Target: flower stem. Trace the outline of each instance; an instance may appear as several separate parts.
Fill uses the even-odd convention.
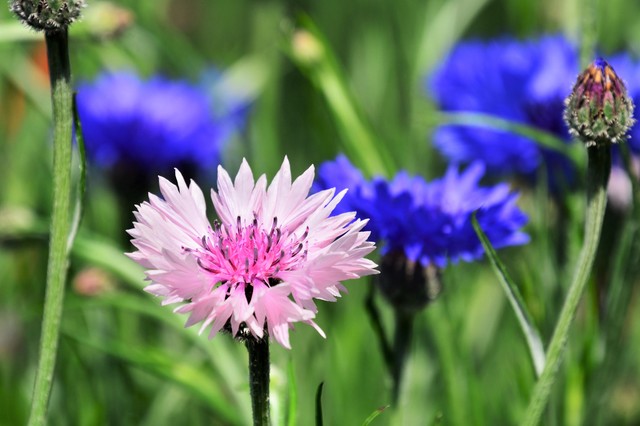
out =
[[[378,341],[385,365],[389,372],[391,372],[393,368],[393,353],[385,333],[385,330],[382,324],[381,315],[375,303],[375,286],[369,286],[369,290],[365,302],[365,308],[371,322],[371,325]]]
[[[396,405],[399,399],[402,382],[403,374],[410,349],[412,337],[414,320],[414,314],[403,311],[399,309],[395,309],[395,330],[393,350],[393,355],[392,378],[393,382],[392,395],[392,404]]]
[[[259,339],[251,337],[247,339],[245,343],[249,354],[249,377],[251,398],[252,402],[253,422],[253,426],[267,426],[270,424],[269,407],[269,385],[270,375],[269,344],[268,337],[265,332],[265,337]]]
[[[46,289],[43,316],[39,358],[29,421],[29,425],[42,425],[46,423],[47,408],[54,374],[68,263],[68,253],[67,240],[70,229],[71,164],[73,115],[72,110],[72,92],[70,82],[70,70],[67,28],[54,32],[47,32],[45,36],[50,74],[54,130],[53,153],[53,202]]]
[[[591,272],[600,236],[607,199],[606,191],[611,162],[610,146],[590,146],[588,150],[589,162],[587,173],[587,205],[584,242],[570,288],[552,337],[547,354],[547,361],[539,380],[536,385],[525,416],[524,425],[533,426],[538,424],[543,411],[547,404],[562,358],[568,337],[570,326],[575,316],[578,305]]]

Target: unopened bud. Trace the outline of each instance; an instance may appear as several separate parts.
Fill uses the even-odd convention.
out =
[[[299,30],[293,35],[292,42],[292,49],[295,56],[299,61],[306,65],[315,65],[322,57],[324,53],[324,49],[321,43],[317,38],[317,37],[308,31],[304,30]]]
[[[571,94],[566,100],[565,119],[572,134],[578,137],[588,146],[607,143],[615,143],[625,138],[627,132],[633,123],[633,103],[628,96],[626,88],[623,82],[617,75],[611,66],[604,59],[597,59],[578,77]]]
[[[115,288],[114,280],[107,272],[99,268],[91,267],[82,270],[73,278],[73,288],[75,292],[83,296],[91,297],[94,296],[99,296],[112,290]]]
[[[10,0],[10,10],[17,15],[20,20],[28,26],[38,31],[53,32],[61,31],[80,18],[82,9],[86,6],[86,0]]]

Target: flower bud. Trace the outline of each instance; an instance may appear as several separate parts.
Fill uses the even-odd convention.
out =
[[[566,106],[564,117],[572,134],[582,140],[588,146],[607,143],[615,143],[625,138],[626,133],[634,122],[633,115],[634,104],[627,95],[626,87],[610,65],[604,60],[600,58],[592,63],[578,78],[570,95],[565,102]]]
[[[82,269],[74,278],[73,281],[73,288],[77,294],[89,297],[99,296],[109,292],[116,287],[113,277],[105,271],[99,268],[93,267]]]
[[[396,309],[409,314],[417,313],[424,308],[432,301],[436,299],[441,290],[440,270],[432,265],[424,267],[418,262],[414,262],[406,258],[403,253],[388,253],[382,257],[380,264],[380,273],[376,282],[385,299]]]
[[[38,31],[54,32],[61,31],[66,28],[80,17],[82,8],[86,5],[86,0],[10,0],[10,9],[26,25]]]
[[[315,35],[305,30],[299,30],[293,35],[292,42],[292,52],[297,60],[308,66],[316,65],[322,58],[324,54],[324,49],[321,43]]]

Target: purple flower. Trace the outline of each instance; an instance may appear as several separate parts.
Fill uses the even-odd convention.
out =
[[[450,166],[444,177],[427,183],[422,177],[409,175],[405,172],[400,172],[390,181],[379,177],[366,181],[344,156],[340,156],[333,162],[327,162],[320,166],[316,189],[335,186],[339,190],[348,185],[349,190],[344,200],[348,206],[355,209],[360,217],[369,217],[370,221],[366,228],[371,231],[371,238],[382,243],[382,254],[402,252],[410,261],[419,262],[424,266],[432,264],[441,267],[446,265],[448,261],[472,261],[481,257],[485,252],[472,227],[471,220],[473,212],[477,211],[478,222],[495,248],[528,243],[529,237],[520,229],[527,223],[527,217],[516,205],[517,194],[511,192],[507,184],[501,184],[491,187],[482,187],[479,183],[486,169],[481,163],[474,163],[461,173],[456,166]],[[354,179],[344,179],[344,175]]]
[[[465,41],[455,46],[427,82],[427,89],[442,110],[453,112],[477,112],[492,115],[546,131],[565,141],[570,142],[569,130],[563,120],[564,100],[569,94],[579,70],[577,48],[561,36],[547,36],[539,39],[522,41],[507,38],[490,41]],[[454,163],[468,163],[478,160],[484,162],[489,172],[500,175],[515,174],[535,178],[543,163],[553,184],[565,185],[571,182],[573,172],[568,162],[562,155],[540,147],[531,139],[508,132],[461,125],[445,125],[437,128],[433,135],[433,143],[442,154]],[[619,54],[607,59],[627,86],[629,95],[637,104],[640,99],[640,63],[634,61],[626,54]],[[630,131],[629,145],[634,152],[640,152],[640,126],[636,125]],[[636,123],[640,111],[635,110]]]
[[[564,103],[578,70],[576,49],[562,37],[544,37],[539,40],[522,42],[508,39],[502,39],[489,42],[472,41],[460,43],[455,47],[429,80],[428,86],[439,107],[446,111],[469,111],[485,113],[545,130],[568,141],[570,138],[562,117]],[[568,166],[559,155],[540,148],[530,139],[503,131],[473,127],[448,125],[439,127],[433,135],[434,146],[454,163],[464,163],[479,160],[485,163],[490,172],[502,174],[518,173],[529,176],[534,176],[543,159],[552,173],[556,169],[564,170]]]
[[[157,76],[145,81],[130,72],[103,73],[92,83],[81,84],[78,89],[77,102],[89,159],[104,168],[121,167],[130,168],[148,175],[166,172],[177,166],[199,169],[209,169],[219,164],[221,147],[239,122],[237,110],[217,111],[203,89],[183,81],[173,81]]]

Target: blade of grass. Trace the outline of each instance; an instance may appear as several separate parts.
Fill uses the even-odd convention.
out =
[[[87,169],[86,164],[86,156],[85,147],[81,124],[77,109],[76,97],[74,93],[73,100],[73,114],[75,129],[75,133],[79,157],[79,181],[77,185],[74,209],[71,226],[67,242],[67,251],[68,253],[72,250],[73,243],[76,237],[83,214],[85,198]]]
[[[524,124],[512,121],[488,114],[475,112],[441,112],[434,113],[431,119],[438,125],[451,125],[474,126],[504,131],[523,136],[531,139],[541,147],[547,149],[557,152],[564,155],[581,171],[585,168],[584,156],[581,154],[581,150],[579,144],[570,144],[552,134],[540,129]]]
[[[242,419],[238,412],[237,408],[229,404],[218,383],[210,379],[211,375],[203,373],[203,368],[183,359],[172,357],[162,350],[151,347],[136,347],[113,340],[107,341],[88,338],[65,330],[66,336],[82,344],[119,359],[134,367],[136,367],[169,381],[181,387],[210,407],[224,422],[235,425],[242,425]]]
[[[377,409],[367,417],[363,423],[363,426],[367,426],[376,418],[386,410],[389,406],[390,405],[386,405]]]
[[[474,229],[482,244],[493,269],[513,309],[528,346],[533,366],[537,377],[541,375],[545,362],[545,353],[540,334],[536,327],[532,317],[528,311],[518,288],[509,275],[504,265],[500,260],[496,252],[488,238],[482,229],[477,219],[475,211],[472,217],[472,222]]]
[[[84,233],[80,233],[76,239],[72,249],[72,254],[77,258],[97,266],[103,267],[121,279],[125,283],[138,290],[143,289],[145,277],[142,268],[125,256],[120,249],[105,241],[96,236]]]
[[[307,75],[323,94],[332,113],[343,135],[344,149],[355,164],[368,176],[381,175],[391,176],[394,171],[394,166],[390,154],[386,152],[385,145],[375,136],[375,132],[363,117],[362,109],[358,105],[346,82],[342,71],[330,45],[310,18],[305,16],[301,20],[302,29],[293,34],[288,51],[289,56]]]
[[[318,387],[316,392],[315,401],[315,426],[323,426],[322,402],[322,393],[324,385],[324,382],[321,382]]]
[[[288,390],[289,388],[288,397],[287,422],[288,426],[296,426],[297,399],[297,383],[296,385],[294,366],[292,361],[290,358],[288,365],[287,371],[288,381]]]

